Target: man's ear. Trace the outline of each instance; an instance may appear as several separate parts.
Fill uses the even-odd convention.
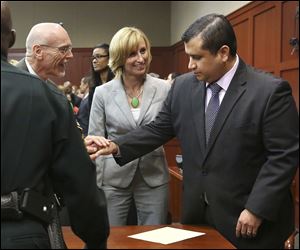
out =
[[[33,45],[32,49],[32,53],[33,53],[35,58],[41,59],[43,55],[43,52],[40,45],[36,44],[34,45]]]
[[[218,52],[220,55],[223,62],[226,62],[228,60],[230,52],[230,48],[226,45],[223,45],[219,50]]]
[[[9,43],[9,48],[11,48],[14,44],[16,40],[16,32],[13,28],[11,31]]]

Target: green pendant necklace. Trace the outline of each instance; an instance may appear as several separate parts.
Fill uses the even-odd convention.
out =
[[[137,108],[138,107],[140,103],[139,98],[141,95],[143,91],[143,89],[142,87],[138,95],[136,96],[130,96],[132,95],[128,94],[126,90],[125,91],[127,96],[131,98],[131,102],[130,103],[133,108]]]
[[[131,98],[131,99],[130,103],[133,108],[135,108],[139,107],[140,103],[139,97],[140,97],[143,92],[143,86],[141,86],[139,94],[137,96],[133,96],[128,93],[125,87],[124,81],[122,76],[121,79],[126,95],[130,98]]]
[[[139,99],[137,97],[133,97],[131,101],[131,105],[133,108],[137,108],[139,105]]]

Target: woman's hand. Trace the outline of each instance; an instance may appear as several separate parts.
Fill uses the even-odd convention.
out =
[[[99,136],[87,135],[89,136],[85,137],[84,141],[87,151],[90,156],[91,160],[94,160],[100,155],[98,151],[101,149],[108,147],[109,147],[111,141],[103,137]]]

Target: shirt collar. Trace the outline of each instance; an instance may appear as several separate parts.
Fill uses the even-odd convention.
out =
[[[25,62],[29,72],[30,73],[36,76],[42,80],[43,80],[33,69],[28,61],[26,57],[25,58]]]
[[[238,67],[239,62],[239,58],[237,54],[236,56],[236,60],[232,68],[221,77],[217,82],[220,87],[222,87],[223,90],[227,91],[228,87],[229,87],[230,83],[233,78]],[[206,83],[206,88],[209,84],[210,83]]]

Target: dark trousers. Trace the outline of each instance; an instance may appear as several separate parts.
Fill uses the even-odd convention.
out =
[[[1,249],[51,249],[47,231],[42,224],[36,221],[28,219],[25,219],[20,221],[1,221]]]

